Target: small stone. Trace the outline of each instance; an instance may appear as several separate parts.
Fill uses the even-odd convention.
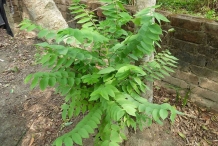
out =
[[[49,131],[47,131],[47,134],[51,134],[51,132]]]

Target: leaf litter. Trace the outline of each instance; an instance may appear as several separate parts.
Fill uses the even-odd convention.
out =
[[[168,90],[162,87],[158,88],[154,88],[154,101],[157,103],[164,103],[168,98],[167,103],[168,101],[171,105],[175,105],[177,109],[185,114],[184,116],[177,116],[174,124],[171,125],[171,132],[176,133],[182,138],[186,145],[195,146],[218,146],[218,113],[214,111],[212,111],[204,107],[201,107],[190,101],[184,106],[181,101],[176,102],[176,96],[174,93],[168,92]]]

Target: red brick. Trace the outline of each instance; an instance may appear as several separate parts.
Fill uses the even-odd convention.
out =
[[[171,84],[182,88],[188,88],[189,87],[188,83],[187,83],[183,80],[170,76],[165,77],[163,80],[162,78],[163,81]]]
[[[205,31],[209,33],[217,35],[218,29],[218,22],[212,21],[208,22],[207,22],[203,25],[205,25]]]
[[[218,112],[218,106],[217,105],[218,103],[207,99],[201,97],[195,94],[191,94],[191,98],[190,99],[198,105],[200,106],[207,107],[207,108],[215,111]]]
[[[206,44],[206,34],[203,32],[190,31],[183,29],[179,28],[175,28],[174,38],[185,41],[194,43],[199,44]]]
[[[218,83],[215,82],[207,79],[208,78],[200,78],[199,86],[206,89],[213,91],[218,93]]]
[[[190,66],[191,72],[192,72],[196,75],[200,77],[204,77],[216,82],[218,82],[218,72],[216,71],[214,71],[205,67],[201,67],[193,65]]]
[[[194,86],[194,85],[190,87],[191,89],[191,94],[195,94],[199,96],[200,97],[211,100],[211,101],[218,102],[218,93],[212,91],[207,89],[204,89],[198,86]]]
[[[171,25],[177,27],[186,29],[194,31],[198,31],[202,30],[203,19],[201,19],[193,17],[186,15],[172,15],[170,16],[171,24]]]
[[[180,79],[188,83],[188,84],[192,83],[190,84],[198,85],[199,80],[198,76],[195,76],[197,75],[190,73],[192,72],[186,72],[178,70],[173,74],[171,75],[174,77]]]

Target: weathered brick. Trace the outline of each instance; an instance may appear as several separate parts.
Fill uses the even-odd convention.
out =
[[[182,80],[171,76],[169,76],[165,77],[164,79],[161,79],[165,82],[169,83],[173,85],[178,86],[182,88],[188,88],[189,86],[187,82],[186,84],[186,82]]]
[[[207,62],[207,67],[212,70],[217,71],[218,71],[218,59],[209,59]],[[218,58],[218,57],[217,56],[217,58]]]
[[[196,53],[196,51],[199,46],[198,44],[191,43],[184,41],[172,38],[168,41],[170,41],[170,45],[174,47],[174,48],[179,50],[182,51],[192,53]]]
[[[193,58],[191,64],[203,67],[205,67],[205,66],[207,62],[207,60],[205,55],[197,54],[198,55],[193,55]]]
[[[197,50],[197,52],[201,54],[209,57],[210,58],[217,58],[218,56],[218,49],[216,48],[211,47],[206,45],[204,46],[203,45],[199,46],[199,48]]]
[[[176,94],[176,87],[178,86],[176,86],[164,81],[155,81],[154,83],[154,87],[157,86],[158,87],[162,87],[166,88],[167,92],[172,94]],[[185,92],[187,89],[186,87],[185,89],[179,88],[180,94],[181,96],[185,96]]]
[[[205,67],[201,67],[193,65],[190,65],[191,72],[192,72],[197,75],[201,77],[205,77],[216,82],[218,82],[218,72],[212,70]]]
[[[199,86],[201,87],[215,92],[218,93],[218,83],[215,82],[207,79],[208,78],[200,78]]]
[[[190,66],[189,68],[190,64],[190,63],[180,60],[178,62],[178,69],[180,69],[182,71],[189,72],[190,70]]]
[[[217,112],[218,112],[218,106],[217,105],[218,103],[207,99],[203,98],[200,96],[195,94],[191,94],[191,98],[190,99],[198,105],[201,106],[206,107]]]
[[[169,23],[173,26],[186,29],[194,31],[198,31],[202,30],[202,26],[203,22],[202,19],[195,18],[187,15],[170,15],[170,17],[171,23]]]
[[[185,51],[176,50],[176,52],[172,55],[176,55],[174,56],[177,57],[180,61],[184,61],[190,63],[192,63],[193,57],[190,53],[184,52]]]
[[[204,67],[206,63],[206,56],[199,54],[195,54],[197,55],[189,53],[184,51],[180,51],[180,49],[175,56],[182,61],[187,62],[191,64]]]
[[[209,21],[204,23],[205,29],[206,32],[217,35],[218,29],[218,23],[214,21]]]
[[[200,106],[205,106],[203,107],[207,106],[206,107],[216,111],[218,111],[218,105],[217,107],[218,102],[216,102],[210,99],[202,97],[201,95],[195,94],[195,91],[197,89],[193,87],[197,87],[196,85],[192,85],[191,87],[190,85],[191,91],[190,98],[192,102],[194,102]],[[164,81],[155,81],[154,85],[161,86],[166,88],[168,92],[173,93],[175,93],[175,89],[168,88],[171,86],[172,86],[172,85]],[[185,96],[186,91],[183,92],[185,93],[181,92],[180,94],[181,96]]]
[[[214,92],[210,90],[201,88],[202,87],[195,86],[191,86],[191,94],[195,94],[203,98],[208,99],[213,101],[218,102],[218,93]]]
[[[203,32],[192,31],[188,31],[184,29],[179,28],[175,28],[174,38],[181,40],[190,42],[198,44],[206,44],[206,34]]]
[[[218,82],[218,72],[216,71],[212,71],[207,78],[216,82]]]
[[[190,66],[191,72],[192,72],[197,75],[200,76],[205,77],[210,74],[211,70],[208,69],[204,67],[194,66],[196,65],[192,65]]]
[[[207,37],[207,39],[208,45],[214,47],[218,49],[218,35],[216,34],[217,35],[207,34],[208,39]],[[217,32],[218,34],[218,31]]]
[[[198,76],[195,75],[190,72],[186,72],[178,70],[176,72],[172,74],[173,77],[183,80],[189,84],[191,83],[195,85],[198,85],[199,81],[199,80]]]

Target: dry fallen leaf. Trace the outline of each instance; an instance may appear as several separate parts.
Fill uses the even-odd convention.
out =
[[[208,128],[204,125],[200,126],[205,130],[208,130]]]
[[[186,137],[183,133],[179,132],[178,131],[179,136],[183,138],[184,140]]]
[[[33,135],[30,141],[29,146],[33,146],[32,145],[34,141],[34,137]]]

